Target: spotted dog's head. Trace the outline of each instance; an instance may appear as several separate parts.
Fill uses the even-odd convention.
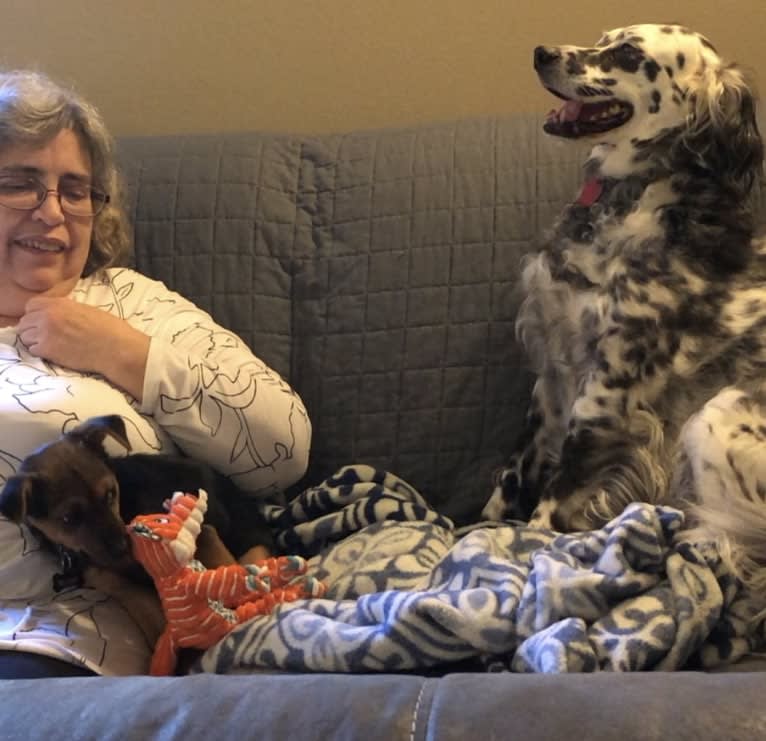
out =
[[[600,146],[599,156],[604,174],[618,177],[638,170],[651,159],[652,144],[659,144],[666,157],[671,148],[705,170],[715,171],[724,168],[736,179],[744,179],[747,190],[762,157],[762,145],[755,121],[754,95],[737,65],[725,65],[708,39],[679,25],[642,24],[606,32],[593,47],[563,46],[538,46],[534,52],[534,65],[542,83],[550,92],[566,101],[561,108],[550,113],[543,127],[549,134],[569,138],[585,138]]]

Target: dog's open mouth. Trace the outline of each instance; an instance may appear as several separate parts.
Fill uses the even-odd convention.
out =
[[[566,99],[565,104],[559,109],[552,110],[548,115],[543,127],[546,132],[553,135],[570,138],[601,134],[625,124],[633,115],[633,106],[629,103],[615,99],[596,103],[586,103],[576,100]]]

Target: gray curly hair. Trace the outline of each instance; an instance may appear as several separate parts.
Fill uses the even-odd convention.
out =
[[[127,221],[122,205],[120,182],[114,158],[113,142],[101,116],[95,108],[72,90],[65,88],[39,72],[21,70],[0,73],[0,151],[19,144],[43,146],[61,131],[67,129],[74,131],[90,156],[92,169],[92,186],[110,194],[110,202],[94,219],[90,250],[83,272],[84,276],[122,262],[129,251],[130,239]]]

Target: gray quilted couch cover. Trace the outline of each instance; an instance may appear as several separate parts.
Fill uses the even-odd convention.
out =
[[[583,150],[545,138],[538,117],[522,117],[472,120],[411,128],[313,137],[253,133],[125,139],[118,142],[135,230],[137,267],[191,298],[240,335],[294,385],[306,403],[315,428],[310,469],[300,487],[317,482],[346,463],[365,463],[392,471],[408,481],[440,511],[464,523],[477,515],[488,493],[492,471],[506,456],[524,412],[530,382],[512,332],[518,297],[514,289],[520,257],[532,248],[578,186]],[[575,675],[453,674],[442,677],[384,674],[371,676],[263,674],[236,676],[10,681],[0,684],[2,738],[141,739],[151,738],[378,739],[568,738],[629,739],[766,739],[765,679],[757,662],[718,675],[694,672]],[[763,223],[766,190],[754,196]]]

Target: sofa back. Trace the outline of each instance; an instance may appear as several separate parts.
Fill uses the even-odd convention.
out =
[[[512,330],[519,299],[514,288],[521,256],[531,250],[578,186],[584,148],[544,136],[538,115],[509,118],[466,120],[413,128],[317,136],[295,136],[260,133],[128,138],[117,142],[135,234],[135,266],[188,297],[245,340],[256,353],[288,379],[306,403],[314,428],[310,469],[301,485],[316,483],[343,464],[363,462],[392,471],[410,482],[434,505],[461,522],[475,517],[489,494],[493,470],[505,461],[525,411],[530,382]],[[766,194],[761,189],[755,199],[762,223]]]

